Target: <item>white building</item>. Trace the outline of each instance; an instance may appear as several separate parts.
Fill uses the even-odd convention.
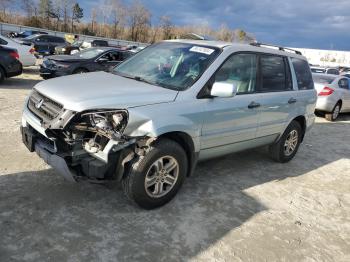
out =
[[[328,67],[334,67],[341,66],[350,67],[350,51],[323,50],[313,49],[297,48],[291,48],[300,51],[308,60],[310,64],[314,65],[318,65]]]

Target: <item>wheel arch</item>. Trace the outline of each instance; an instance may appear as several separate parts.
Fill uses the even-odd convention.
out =
[[[183,148],[186,153],[188,160],[189,165],[188,169],[187,176],[190,176],[193,172],[197,162],[199,153],[195,151],[195,145],[192,137],[188,134],[184,132],[180,131],[175,131],[171,132],[168,132],[160,135],[157,139],[167,138],[176,142]]]
[[[306,129],[306,120],[305,116],[301,115],[300,115],[296,117],[291,121],[295,121],[299,123],[302,129],[302,134],[301,143],[303,140],[305,135]]]
[[[83,66],[81,66],[77,67],[77,68],[73,70],[73,74],[77,72],[79,70],[83,70],[87,72],[90,72],[90,70]]]

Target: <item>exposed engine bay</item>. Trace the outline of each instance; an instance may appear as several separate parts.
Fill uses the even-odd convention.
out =
[[[49,138],[54,141],[55,147],[57,151],[55,153],[65,159],[68,166],[74,170],[78,177],[85,177],[98,180],[107,179],[115,179],[120,180],[123,176],[125,164],[129,162],[139,155],[143,155],[154,138],[144,137],[129,137],[122,134],[125,129],[128,122],[128,112],[124,110],[97,110],[75,114],[62,129],[45,129]]]

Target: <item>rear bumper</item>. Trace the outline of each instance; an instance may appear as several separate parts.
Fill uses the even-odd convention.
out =
[[[16,61],[6,68],[6,77],[12,77],[17,76],[22,74],[22,64],[18,61]]]
[[[322,97],[319,96],[317,99],[316,107],[315,108],[317,111],[330,112],[332,111],[337,101],[332,96],[328,96]]]
[[[55,77],[69,75],[69,72],[63,71],[60,70],[47,68],[41,65],[40,68],[39,72],[42,77],[44,76]]]

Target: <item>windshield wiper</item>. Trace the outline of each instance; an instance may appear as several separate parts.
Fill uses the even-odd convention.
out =
[[[154,85],[165,88],[173,90],[178,91],[177,88],[171,85],[167,84],[164,83],[159,81],[155,82],[153,82],[139,76],[128,75],[128,74],[123,73],[115,71],[114,73],[120,76],[131,79],[141,82],[148,83],[146,84]]]

